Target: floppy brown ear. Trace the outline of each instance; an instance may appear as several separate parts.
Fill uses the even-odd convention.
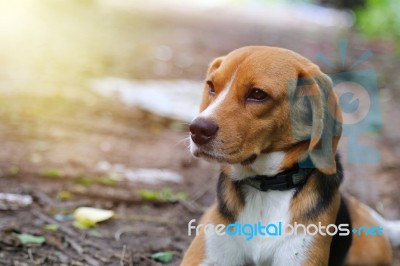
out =
[[[207,76],[209,76],[216,70],[220,67],[223,61],[224,57],[224,56],[216,58],[212,61],[207,72]],[[207,86],[205,83],[205,85],[202,97],[201,102],[199,109],[200,112],[204,110],[209,104],[210,103],[208,97]]]
[[[222,57],[218,57],[213,60],[210,65],[207,73],[208,74],[212,73],[214,71],[219,68],[223,61],[224,57],[225,56],[220,56]]]
[[[332,174],[336,172],[335,156],[342,129],[341,113],[336,96],[333,90],[332,82],[329,77],[323,74],[317,67],[307,69],[301,68],[298,72],[298,76],[296,81],[295,90],[289,93],[289,102],[292,126],[292,132],[296,140],[302,141],[309,140],[309,144],[307,153],[302,155],[301,159],[309,158],[312,163],[306,161],[305,165],[300,165],[305,168],[317,168],[327,174]]]

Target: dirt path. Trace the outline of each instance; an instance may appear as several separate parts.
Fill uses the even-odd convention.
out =
[[[215,169],[201,162],[189,160],[183,140],[186,136],[185,132],[171,129],[175,122],[121,106],[116,102],[92,97],[85,102],[58,97],[46,98],[33,98],[19,95],[15,96],[2,97],[1,128],[2,149],[1,158],[1,191],[33,195],[35,202],[30,208],[17,211],[0,211],[0,230],[2,235],[0,242],[0,263],[7,265],[22,265],[26,262],[38,265],[59,265],[63,263],[73,265],[87,264],[92,265],[120,265],[120,261],[126,261],[126,265],[148,265],[156,263],[148,258],[151,254],[160,251],[177,251],[174,261],[178,261],[189,240],[185,232],[187,220],[181,217],[199,217],[203,207],[212,202],[213,186],[204,188],[204,184],[214,183]],[[145,183],[132,183],[128,181],[104,182],[103,176],[109,174],[98,170],[95,166],[101,161],[121,164],[133,168],[165,168],[177,171],[186,179],[183,183],[162,183],[149,185]],[[56,221],[53,215],[72,212],[77,206],[92,206],[115,210],[117,218],[95,227],[98,237],[91,236],[90,231],[74,228],[71,221]],[[151,202],[139,197],[137,192],[141,189],[159,190],[163,187],[169,187],[175,192],[183,191],[189,195],[189,201],[172,203],[168,202]],[[14,235],[21,232],[46,236],[47,242],[43,246],[22,247]],[[47,232],[42,226],[53,223],[60,225],[58,232]],[[60,200],[60,191],[72,192],[72,197],[67,200]],[[59,176],[46,173],[50,168],[64,174]],[[73,109],[80,109],[76,114],[70,114]],[[197,194],[199,198],[195,203],[191,202]]]

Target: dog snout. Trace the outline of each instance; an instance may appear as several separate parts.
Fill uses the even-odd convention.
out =
[[[219,128],[217,124],[211,120],[206,119],[202,118],[197,118],[192,122],[190,126],[191,138],[197,145],[203,145],[208,143],[211,139],[215,137],[217,133]]]

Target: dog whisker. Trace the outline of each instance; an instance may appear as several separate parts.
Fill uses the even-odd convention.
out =
[[[188,136],[176,142],[176,145],[181,145],[179,144],[183,143],[186,149],[190,151],[190,136]]]

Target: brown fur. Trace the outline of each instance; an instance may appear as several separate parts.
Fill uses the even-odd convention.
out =
[[[346,262],[346,265],[358,266],[387,265],[392,265],[392,250],[389,241],[384,235],[382,236],[377,235],[372,237],[361,234],[359,237],[357,233],[353,237],[353,243],[349,251]],[[367,209],[357,200],[353,197],[347,195],[347,201],[352,221],[352,226],[357,228],[361,226],[369,227],[378,225],[376,221],[371,216]]]
[[[224,108],[216,110],[214,117],[220,128],[215,144],[219,147],[220,151],[224,156],[223,161],[230,163],[240,163],[254,153],[268,152],[286,149],[295,143],[289,124],[289,113],[286,94],[286,81],[297,79],[297,71],[290,59],[284,61],[279,69],[269,67],[277,60],[285,60],[287,54],[297,57],[294,53],[287,50],[275,48],[269,48],[271,53],[265,53],[265,47],[255,47],[236,50],[223,59],[219,58],[213,62],[207,76],[207,80],[213,82],[216,92],[215,96],[209,95],[207,85],[205,86],[200,111],[204,110],[229,82],[236,71],[239,78],[232,84],[231,91],[224,102]],[[253,86],[264,89],[271,98],[264,104],[251,104],[244,108],[244,97]]]
[[[231,210],[236,218],[244,206],[244,201],[230,177],[230,164],[240,164],[251,156],[278,151],[285,151],[285,157],[281,166],[282,170],[288,169],[308,155],[316,166],[322,164],[328,167],[318,167],[320,171],[326,174],[333,174],[337,171],[334,158],[341,131],[340,124],[342,120],[337,98],[332,89],[332,82],[320,70],[318,66],[301,56],[288,50],[278,48],[252,46],[236,50],[224,57],[219,57],[212,62],[207,73],[206,81],[213,84],[215,94],[209,94],[209,85],[205,85],[200,111],[205,110],[232,81],[229,91],[219,108],[215,109],[211,118],[220,128],[212,146],[201,147],[195,155],[225,164],[223,170],[228,176],[223,185],[222,196],[227,207]],[[328,206],[323,212],[312,218],[306,217],[305,212],[315,206],[319,196],[316,190],[318,176],[312,173],[305,185],[292,200],[290,210],[292,223],[315,224],[321,221],[323,225],[335,223],[340,203],[340,194],[337,187]],[[372,242],[364,237],[356,237],[348,257],[348,263],[361,262],[390,262],[391,253],[387,238],[374,238]],[[316,235],[308,257],[303,265],[327,265],[332,237]],[[205,257],[205,241],[202,229],[200,235],[193,241],[184,258],[182,265],[198,265]],[[350,200],[350,212],[355,226],[373,224],[373,220],[367,220],[367,212],[360,207],[355,200]],[[226,224],[230,222],[220,214],[217,205],[213,205],[203,218],[202,223]],[[258,88],[267,93],[269,98],[261,103],[246,103],[246,96],[252,88]],[[312,127],[302,124],[300,119],[291,122],[291,107],[298,113],[311,112],[312,118]],[[314,156],[311,151],[323,148],[322,136],[331,136],[328,142],[329,150],[327,156]],[[308,81],[306,85],[296,86],[299,77]],[[296,102],[290,102],[289,98],[293,93],[299,98]],[[305,98],[301,96],[307,96],[310,104],[304,104]],[[328,112],[335,119],[327,121]],[[297,139],[293,132],[297,133],[304,138]],[[304,110],[310,105],[312,110]]]
[[[198,156],[202,156],[222,162],[233,164],[242,162],[252,154],[284,150],[289,151],[299,141],[293,138],[293,129],[290,122],[290,112],[288,95],[292,90],[296,90],[294,82],[300,77],[311,80],[311,85],[304,86],[295,93],[299,96],[322,95],[312,103],[319,106],[315,111],[315,117],[322,121],[324,113],[327,109],[323,100],[328,99],[330,91],[324,91],[325,87],[332,88],[329,79],[320,71],[318,67],[299,55],[284,49],[269,47],[246,47],[234,51],[228,55],[214,60],[208,71],[206,80],[212,83],[216,91],[215,95],[208,94],[209,86],[205,85],[200,111],[205,110],[210,104],[224,89],[235,75],[241,78],[236,78],[231,86],[229,94],[224,101],[224,108],[218,108],[213,115],[213,119],[218,124],[220,129],[217,137],[214,141],[214,145],[221,156],[217,158],[212,158],[209,153],[199,153]],[[269,95],[269,99],[263,104],[246,104],[245,99],[246,94],[254,87],[262,89]],[[323,131],[324,125],[314,124],[308,150],[316,149]],[[337,100],[335,96],[330,98],[329,110],[341,119],[337,106]],[[335,165],[333,167],[321,170],[331,173],[335,172]],[[332,145],[335,151],[337,142]],[[304,131],[304,127],[298,130]],[[333,157],[329,157],[332,162]]]
[[[223,190],[223,197],[225,202],[228,209],[233,210],[233,214],[236,218],[239,212],[240,213],[244,206],[244,201],[238,190],[237,186],[230,180],[230,169],[227,167],[223,167],[223,171],[227,174],[226,178],[224,179]]]
[[[310,253],[307,259],[304,263],[304,265],[328,265],[329,254],[330,252],[330,246],[332,239],[332,237],[328,235],[324,236],[317,234],[314,238],[313,244],[310,249]],[[334,224],[339,207],[340,199],[338,192],[333,202],[327,210],[321,214],[318,218],[313,221],[308,222],[303,224],[318,224],[320,221],[322,225],[326,226],[330,224]]]
[[[198,266],[203,260],[205,256],[205,252],[206,246],[205,248],[204,226],[199,231],[199,235],[195,237],[193,241],[186,252],[183,260],[180,265],[189,266]],[[231,222],[221,216],[218,210],[217,204],[213,204],[203,216],[200,220],[199,224],[204,224],[202,225],[211,224],[222,224],[227,225]]]
[[[291,207],[291,224],[298,223],[304,224],[306,226],[310,224],[318,224],[319,221],[324,226],[335,223],[337,213],[339,208],[340,200],[339,192],[337,192],[329,208],[318,216],[311,220],[306,218],[305,212],[315,205],[318,199],[318,196],[316,192],[316,175],[311,174],[306,184],[303,189],[299,191],[298,195],[292,200]],[[311,252],[308,258],[304,263],[304,265],[328,265],[329,254],[332,237],[328,235],[324,236],[317,234],[314,238],[312,246],[310,249]]]

